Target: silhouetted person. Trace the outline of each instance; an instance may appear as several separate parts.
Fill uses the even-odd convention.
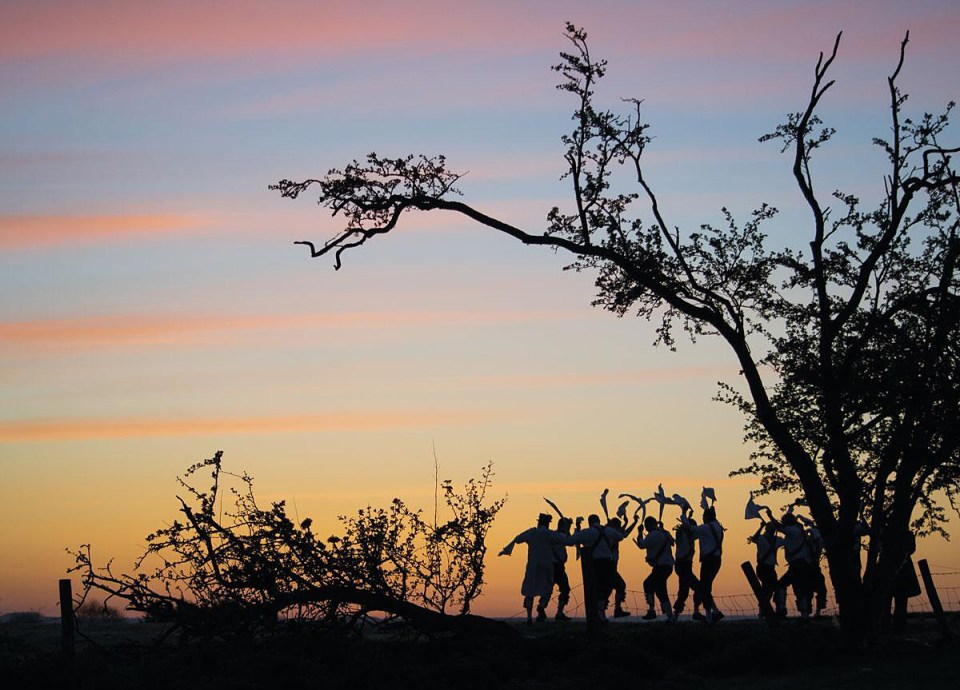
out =
[[[827,590],[825,575],[822,570],[821,563],[825,545],[822,535],[813,520],[799,514],[798,518],[807,528],[807,546],[810,565],[810,579],[811,597],[815,604],[814,618],[822,618],[822,611],[826,608]]]
[[[578,545],[585,554],[584,557],[590,559],[595,587],[596,601],[584,603],[588,606],[595,606],[600,622],[606,622],[606,609],[614,584],[614,547],[622,538],[621,532],[601,524],[599,516],[592,513],[588,518],[588,528],[578,530],[566,541],[570,545]]]
[[[893,611],[891,625],[891,633],[901,633],[905,630],[909,598],[918,596],[922,593],[912,557],[916,550],[916,537],[911,531],[906,534],[907,550],[907,555],[898,570],[892,586],[892,595]],[[889,613],[890,607],[889,602],[886,609]]]
[[[721,567],[722,556],[723,526],[717,521],[715,509],[711,506],[704,509],[703,514],[703,523],[699,525],[690,525],[691,533],[700,543],[700,580],[699,593],[701,602],[706,611],[706,621],[710,623],[717,622],[725,616],[716,606],[712,593],[713,583]],[[681,516],[681,520],[689,521],[685,516]]]
[[[678,578],[678,591],[674,606],[674,621],[678,618],[683,609],[690,592],[693,593],[693,612],[692,619],[697,620],[704,620],[704,616],[700,612],[699,579],[693,574],[693,563],[696,545],[695,537],[691,532],[692,527],[696,527],[696,522],[692,519],[687,519],[679,524],[675,530],[675,563],[674,567]]]
[[[614,610],[614,617],[619,618],[632,615],[622,607],[626,599],[627,589],[625,580],[619,572],[619,542],[612,545],[614,556],[613,588],[615,605]],[[638,522],[638,518],[635,518],[631,524],[625,528],[623,526],[618,518],[614,517],[608,521],[608,527],[618,531],[621,535],[621,540],[624,539],[631,533]]]
[[[557,622],[569,621],[570,617],[564,613],[564,608],[568,604],[571,590],[565,566],[567,561],[567,548],[565,544],[570,535],[570,529],[572,525],[572,519],[562,516],[558,521],[556,534],[563,539],[563,543],[556,543],[552,545],[554,558],[553,565],[554,583],[558,591],[557,607],[555,618]]]
[[[777,615],[781,617],[786,617],[786,589],[780,582],[776,569],[778,563],[777,552],[784,544],[784,540],[777,535],[777,526],[772,522],[762,523],[750,540],[757,546],[756,567],[756,573],[761,585],[760,599],[769,603],[773,601]]]
[[[548,528],[553,516],[541,512],[538,518],[537,526],[518,534],[498,555],[511,555],[514,544],[527,543],[527,562],[521,589],[523,600],[523,606],[527,614],[527,624],[533,624],[532,612],[534,599],[539,598],[537,609],[537,623],[546,620],[546,607],[552,594],[554,569],[554,545],[563,545],[567,538]]]
[[[647,613],[643,616],[643,620],[655,620],[657,617],[655,601],[659,601],[663,613],[673,622],[674,616],[667,592],[667,581],[673,569],[674,561],[672,550],[673,539],[668,532],[664,530],[656,518],[651,516],[645,519],[642,527],[638,529],[636,543],[639,548],[646,551],[645,561],[651,566],[651,572],[642,584],[648,608]],[[645,527],[647,535],[642,534]]]
[[[786,575],[781,580],[781,587],[792,587],[796,600],[796,606],[802,620],[808,619],[812,608],[812,581],[810,561],[810,553],[808,548],[806,532],[792,513],[786,513],[779,522],[771,517],[771,521],[784,536],[784,553],[788,568]]]

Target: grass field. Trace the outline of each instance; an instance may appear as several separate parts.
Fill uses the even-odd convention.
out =
[[[724,621],[713,628],[697,623],[664,624],[618,623],[608,626],[598,638],[588,640],[583,623],[519,626],[516,638],[404,640],[400,639],[348,639],[308,629],[292,629],[259,641],[196,640],[186,643],[170,638],[157,645],[163,627],[144,623],[89,623],[83,626],[73,667],[66,667],[59,656],[59,625],[37,619],[13,620],[0,624],[0,681],[5,688],[149,688],[218,690],[222,688],[556,688],[776,688],[780,689],[925,688],[960,688],[960,642],[942,642],[931,618],[911,618],[906,635],[885,639],[877,650],[849,656],[840,652],[838,630],[828,621],[805,625],[790,620],[774,631],[755,621]]]

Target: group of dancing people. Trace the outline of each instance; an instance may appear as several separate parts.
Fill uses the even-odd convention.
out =
[[[597,514],[590,514],[585,528],[581,517],[571,520],[550,499],[545,499],[558,515],[557,527],[551,530],[552,514],[540,513],[536,526],[519,533],[498,555],[510,556],[516,544],[527,544],[527,562],[521,589],[528,625],[548,620],[547,608],[556,587],[558,595],[554,620],[560,622],[571,620],[565,612],[571,589],[566,569],[569,547],[575,548],[577,557],[583,561],[584,577],[592,581],[592,601],[584,600],[585,607],[593,607],[599,621],[604,624],[612,594],[614,619],[632,615],[625,607],[627,585],[618,568],[620,544],[636,530],[633,543],[644,552],[650,571],[642,583],[647,610],[642,619],[677,622],[692,594],[692,619],[714,624],[724,617],[713,596],[713,585],[722,563],[724,528],[717,519],[714,489],[704,488],[701,497],[702,520],[698,525],[691,504],[680,495],[665,496],[661,485],[653,496],[645,500],[627,493],[613,518],[608,514],[606,489],[600,499],[605,521]],[[772,601],[777,615],[786,616],[787,587],[793,588],[800,617],[820,616],[826,605],[826,584],[820,565],[824,542],[813,521],[790,510],[777,521],[768,508],[753,503],[752,495],[744,517],[760,519],[761,526],[750,539],[757,547],[756,573],[761,584],[758,596],[770,606]],[[663,526],[664,507],[671,505],[680,507],[680,514],[672,533]],[[667,589],[668,578],[675,573],[678,581],[676,598],[671,602]],[[777,576],[778,554],[782,548],[787,562],[787,571],[783,577]],[[655,500],[660,506],[659,517],[646,516],[646,505]],[[627,507],[633,502],[637,503],[631,520],[627,518]],[[694,571],[694,560],[699,545],[699,576]]]
[[[787,617],[787,590],[792,587],[796,600],[796,607],[801,619],[820,618],[826,606],[827,593],[826,580],[820,564],[824,551],[824,541],[813,519],[789,511],[777,521],[769,508],[752,505],[752,498],[746,509],[749,517],[752,510],[760,520],[760,526],[748,540],[756,545],[756,574],[760,584],[761,616],[764,608],[772,606],[775,614],[780,617]],[[782,577],[777,574],[778,554],[782,548],[788,569]],[[767,512],[767,520],[763,519],[762,510]]]

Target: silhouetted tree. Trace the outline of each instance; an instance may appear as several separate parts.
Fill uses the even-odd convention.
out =
[[[843,626],[851,642],[863,641],[875,627],[896,568],[905,553],[905,538],[919,504],[918,527],[929,530],[942,528],[945,500],[952,503],[958,492],[958,320],[958,181],[949,150],[940,144],[953,102],[942,115],[903,116],[906,99],[897,84],[908,39],[901,44],[899,61],[889,79],[890,138],[873,140],[887,153],[889,166],[877,172],[884,185],[881,203],[864,211],[857,197],[836,190],[828,200],[815,191],[813,159],[834,133],[817,115],[822,99],[835,83],[826,77],[838,53],[839,34],[829,55],[820,54],[807,104],[760,141],[777,140],[793,158],[793,176],[810,212],[809,232],[800,245],[780,250],[769,246],[761,226],[777,212],[765,203],[741,224],[724,208],[724,222],[686,233],[670,225],[641,164],[650,139],[636,99],[625,114],[597,108],[593,91],[607,66],[590,55],[585,32],[569,24],[565,33],[573,50],[561,53],[559,88],[574,96],[573,130],[562,138],[573,202],[568,210],[551,209],[544,233],[530,233],[457,200],[459,175],[449,170],[443,156],[383,157],[373,153],[319,179],[280,182],[270,187],[291,199],[314,187],[322,205],[347,219],[343,231],[320,247],[304,240],[314,257],[332,254],[339,270],[344,252],[394,229],[405,211],[453,211],[529,245],[544,245],[573,255],[572,269],[597,271],[597,304],[621,316],[629,312],[659,321],[657,342],[672,346],[677,326],[692,336],[720,336],[734,353],[746,385],[743,392],[727,387],[720,397],[740,406],[749,417],[748,434],[759,449],[746,471],[760,476],[764,490],[801,491],[824,537]],[[869,553],[861,575],[858,528],[863,505],[869,522]],[[635,179],[637,190],[620,193],[612,185],[613,170],[624,166]],[[644,222],[632,210],[643,199],[651,220]]]
[[[251,476],[224,471],[220,451],[213,457],[191,466],[179,480],[187,495],[179,498],[181,517],[147,537],[148,547],[131,574],[115,574],[111,563],[96,568],[88,544],[72,552],[87,591],[96,590],[126,601],[128,610],[142,612],[155,621],[171,621],[192,632],[253,632],[275,624],[279,615],[337,625],[365,621],[370,611],[404,619],[420,630],[499,631],[502,625],[469,614],[470,604],[483,590],[487,532],[506,499],[487,502],[493,474],[491,464],[483,468],[479,479],[470,479],[460,491],[449,480],[442,483],[442,498],[448,519],[442,524],[425,520],[420,510],[413,510],[396,497],[388,508],[362,508],[352,517],[341,516],[342,533],[321,540],[313,531],[309,517],[297,524],[289,518],[283,500],[261,509],[256,500]],[[210,471],[213,483],[206,491],[196,485],[197,472]]]

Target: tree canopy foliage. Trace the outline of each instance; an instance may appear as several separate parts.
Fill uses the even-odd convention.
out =
[[[596,304],[619,315],[632,314],[657,321],[658,341],[672,347],[678,329],[692,337],[717,336],[727,342],[742,372],[743,384],[725,386],[720,397],[742,408],[756,452],[743,472],[758,475],[763,491],[801,492],[826,540],[832,577],[844,624],[858,636],[875,623],[900,563],[904,562],[907,530],[943,531],[946,504],[956,506],[960,477],[960,371],[960,296],[958,292],[958,177],[952,158],[960,149],[943,145],[953,102],[940,114],[905,115],[907,98],[898,85],[909,36],[901,43],[899,57],[888,79],[890,132],[872,141],[886,153],[887,167],[877,170],[878,201],[871,206],[841,189],[825,196],[816,185],[816,157],[836,132],[821,120],[822,101],[835,84],[828,76],[840,48],[840,34],[829,53],[820,53],[805,103],[759,141],[779,143],[791,159],[793,178],[809,212],[807,225],[790,232],[796,243],[781,249],[768,240],[764,229],[778,210],[763,203],[743,222],[723,208],[723,221],[688,231],[672,225],[646,173],[644,155],[652,140],[640,115],[641,101],[632,98],[622,112],[598,107],[593,94],[608,65],[592,57],[584,30],[567,24],[568,51],[560,54],[558,87],[575,99],[571,131],[561,138],[571,198],[568,207],[550,209],[542,232],[529,232],[460,201],[459,175],[449,169],[443,156],[384,157],[374,153],[314,180],[282,181],[270,187],[291,200],[312,189],[320,205],[346,220],[344,230],[321,246],[304,240],[314,257],[331,254],[339,270],[344,253],[394,229],[407,211],[451,211],[530,245],[544,245],[572,255],[572,268],[596,272]],[[614,183],[614,171],[627,171],[636,185],[627,192]],[[867,560],[862,570],[859,554],[864,519],[870,536]]]

